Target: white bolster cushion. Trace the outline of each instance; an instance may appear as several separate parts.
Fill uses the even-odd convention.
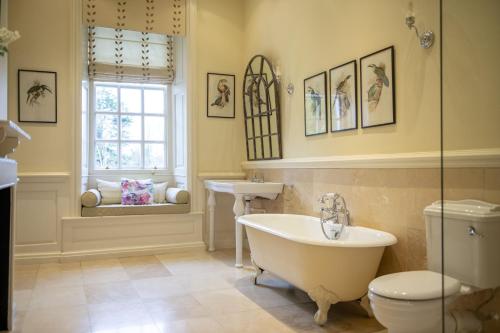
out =
[[[168,188],[166,192],[167,202],[171,203],[182,204],[187,204],[189,201],[189,192],[185,190],[178,188]]]
[[[98,206],[101,202],[101,195],[99,191],[95,189],[90,189],[82,194],[81,197],[81,204],[85,207],[94,207]]]
[[[101,195],[102,199],[102,204],[121,204],[121,182],[116,182],[108,181],[97,179],[97,188]]]

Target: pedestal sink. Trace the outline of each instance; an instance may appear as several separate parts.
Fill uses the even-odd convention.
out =
[[[205,180],[205,187],[209,193],[207,202],[209,213],[209,251],[215,251],[214,241],[215,231],[214,232],[215,216],[215,192],[221,192],[234,194],[235,200],[233,210],[235,216],[235,230],[236,252],[236,261],[235,266],[239,268],[243,267],[242,262],[243,236],[243,230],[242,225],[236,222],[237,219],[244,214],[250,214],[250,201],[256,197],[260,197],[273,200],[283,191],[283,184],[271,182],[255,182],[244,180]]]

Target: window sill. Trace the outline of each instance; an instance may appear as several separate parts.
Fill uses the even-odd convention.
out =
[[[163,176],[174,176],[174,171],[166,169],[136,170],[138,169],[126,170],[122,169],[120,170],[94,170],[89,172],[89,176],[112,176],[135,175],[142,175]]]

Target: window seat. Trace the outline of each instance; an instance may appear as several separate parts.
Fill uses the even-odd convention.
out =
[[[160,204],[142,205],[125,205],[117,204],[99,205],[95,207],[82,207],[82,217],[114,216],[137,215],[173,214],[182,214],[190,212],[190,204],[158,203]]]
[[[109,192],[104,192],[108,197],[107,202],[103,200],[101,193],[96,189],[91,189],[83,193],[81,197],[82,208],[81,213],[82,217],[124,216],[133,215],[152,215],[175,214],[185,214],[190,212],[190,208],[189,192],[178,188],[167,188],[164,194],[164,202],[157,202],[152,204],[142,205],[124,205],[119,203],[120,201],[119,193],[114,193],[113,199],[109,199]]]

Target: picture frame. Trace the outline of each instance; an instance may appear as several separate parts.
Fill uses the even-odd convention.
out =
[[[235,75],[230,74],[212,73],[207,73],[207,117],[216,118],[235,118]]]
[[[338,132],[352,130],[358,128],[357,117],[357,60],[353,60],[346,63],[334,67],[329,70],[329,79],[330,87],[329,91],[330,95],[330,132]]]
[[[32,123],[57,123],[57,73],[52,71],[31,70],[19,69],[18,72],[18,121]]]
[[[396,123],[395,84],[394,57],[394,47],[390,46],[360,58],[361,108],[361,127],[365,128],[388,125]]]
[[[328,133],[327,91],[326,71],[324,71],[304,79],[304,111],[305,137]]]

